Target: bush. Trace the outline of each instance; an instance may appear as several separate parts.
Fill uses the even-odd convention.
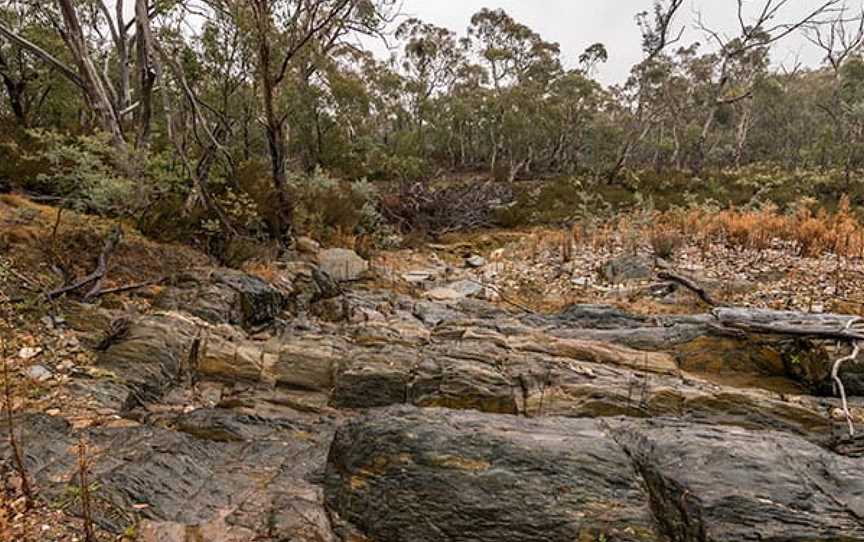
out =
[[[679,249],[683,246],[684,242],[683,236],[678,232],[672,229],[663,227],[655,227],[649,233],[649,242],[654,256],[667,260],[672,258]]]
[[[106,138],[99,135],[89,136],[69,136],[48,130],[36,129],[28,132],[36,144],[37,149],[28,159],[43,163],[47,168],[47,172],[37,174],[28,187],[38,192],[56,195],[65,199],[67,206],[77,210],[107,215],[119,215],[131,213],[133,209],[142,199],[137,191],[145,188],[143,183],[133,183],[129,178],[118,173],[119,168],[111,159],[115,152]]]
[[[295,228],[323,240],[338,239],[343,242],[347,236],[368,238],[376,247],[391,247],[398,242],[398,237],[379,209],[380,197],[377,188],[370,182],[363,179],[352,182],[339,181],[329,176],[320,169],[308,176],[295,176],[290,179],[289,186],[295,205]]]

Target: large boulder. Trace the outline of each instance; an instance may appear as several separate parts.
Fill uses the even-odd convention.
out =
[[[496,542],[569,542],[585,540],[630,541],[661,541],[653,526],[647,494],[628,457],[595,420],[537,421],[510,416],[497,416],[434,409],[418,410],[404,407],[348,422],[336,434],[328,459],[325,487],[326,504],[376,542],[473,541]]]
[[[325,483],[326,502],[338,515],[378,542],[451,540],[466,541],[613,541],[654,540],[693,542],[864,540],[864,477],[858,459],[841,456],[791,434],[722,427],[668,419],[640,420],[621,418],[607,420],[547,418],[540,420],[467,412],[399,407],[347,422],[337,432],[329,454]]]

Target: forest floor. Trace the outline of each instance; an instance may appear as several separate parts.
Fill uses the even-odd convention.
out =
[[[372,259],[372,284],[437,300],[464,294],[454,288],[428,288],[425,283],[435,281],[478,285],[479,297],[528,312],[551,313],[573,303],[612,304],[641,314],[702,313],[707,307],[688,291],[669,292],[658,286],[657,270],[669,269],[694,279],[722,302],[742,306],[864,315],[864,262],[859,258],[839,257],[830,252],[806,257],[787,242],[776,238],[760,249],[735,246],[720,240],[709,242],[684,235],[666,258],[656,258],[656,247],[636,231],[610,227],[601,235],[575,235],[571,230],[541,229],[501,230],[453,234],[415,248],[378,252]],[[50,414],[74,409],[60,391],[72,372],[92,364],[93,351],[51,317],[53,304],[41,300],[40,293],[53,289],[67,277],[81,277],[94,269],[104,238],[114,223],[65,211],[58,217],[58,211],[14,195],[0,196],[0,329],[12,331],[3,338],[2,352],[9,375],[4,392],[12,399],[3,411],[41,411]],[[128,229],[112,258],[104,288],[147,283],[189,269],[213,264],[208,257],[185,246],[154,243]],[[28,510],[20,487],[7,487],[0,496],[0,540],[84,541],[82,522],[70,519],[62,510],[42,502]],[[118,295],[99,297],[94,302],[111,309],[144,308],[160,286],[153,284]],[[266,276],[267,262],[253,262],[246,270]],[[611,261],[620,262],[617,269],[601,271]],[[612,276],[622,271],[628,278],[618,281]],[[99,540],[123,540],[101,533]]]

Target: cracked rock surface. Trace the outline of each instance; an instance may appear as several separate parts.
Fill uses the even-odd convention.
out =
[[[312,264],[295,263],[270,282],[235,271],[208,269],[174,278],[146,312],[122,314],[87,306],[68,307],[68,325],[97,350],[95,365],[78,368],[63,386],[76,409],[58,414],[20,413],[14,421],[25,451],[24,461],[42,495],[73,516],[82,510],[76,482],[79,443],[85,443],[93,482],[94,520],[105,529],[151,541],[489,541],[864,541],[864,472],[861,468],[862,440],[840,438],[845,425],[836,400],[826,396],[825,352],[810,343],[725,330],[712,315],[641,317],[602,305],[574,306],[554,315],[526,315],[462,296],[440,301],[355,285],[343,289]],[[12,476],[11,451],[5,438],[0,444],[3,473]],[[863,402],[852,396],[852,414],[861,418]],[[862,394],[853,379],[849,394]]]

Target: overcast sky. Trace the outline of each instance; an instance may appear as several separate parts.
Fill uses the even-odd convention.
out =
[[[535,30],[545,39],[560,43],[565,64],[573,68],[581,52],[592,43],[601,42],[607,47],[610,57],[606,65],[599,68],[598,78],[605,83],[618,83],[626,78],[632,65],[640,59],[640,35],[634,19],[635,14],[652,6],[652,0],[404,0],[403,13],[464,34],[471,16],[484,7],[505,9],[511,16]],[[686,28],[684,42],[705,41],[702,33],[694,28],[697,12],[701,12],[703,20],[711,27],[732,31],[737,23],[736,0],[687,0],[679,15],[678,23]],[[788,37],[773,52],[774,62],[792,66],[798,58],[807,65],[819,64],[821,56],[801,35]],[[791,0],[778,21],[791,21],[813,9],[818,0]],[[746,0],[751,10],[760,8],[765,0]],[[386,52],[383,47],[376,47],[380,53]]]

